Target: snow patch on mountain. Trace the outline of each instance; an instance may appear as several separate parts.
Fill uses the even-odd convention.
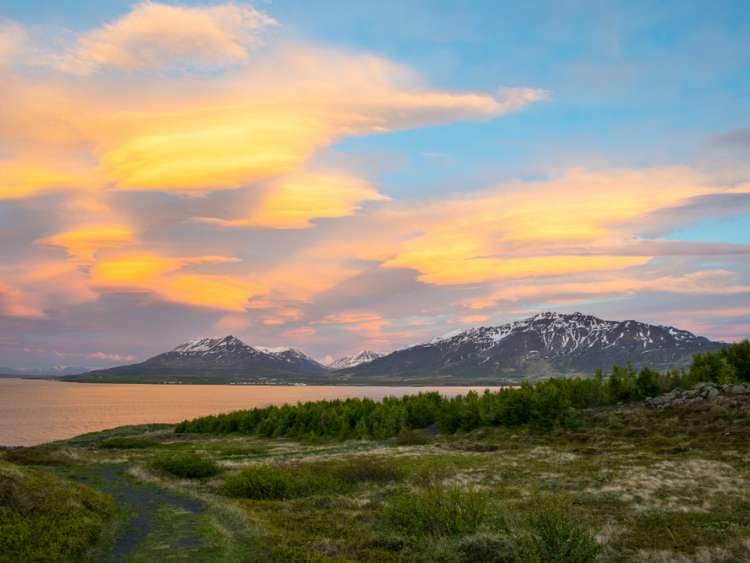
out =
[[[367,350],[363,350],[353,355],[341,357],[327,365],[331,369],[342,369],[354,367],[374,360],[381,357],[381,354]]]

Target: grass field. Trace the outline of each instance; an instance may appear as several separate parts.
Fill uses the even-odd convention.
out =
[[[50,532],[18,532],[19,513],[2,512],[0,556],[12,561],[14,533],[35,535],[48,560],[90,560],[349,561],[750,561],[750,416],[747,408],[712,410],[648,409],[639,404],[583,411],[576,427],[556,430],[487,428],[448,436],[426,434],[385,441],[299,441],[232,436],[176,434],[170,426],[134,427],[93,434],[50,445],[5,452],[0,474],[2,494],[8,496],[8,480],[44,498],[42,510],[30,508]],[[62,549],[58,543],[67,522],[76,522],[78,543]],[[64,521],[56,516],[67,509],[76,517]]]

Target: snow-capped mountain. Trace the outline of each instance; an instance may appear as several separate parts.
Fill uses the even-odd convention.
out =
[[[556,373],[578,373],[589,374],[598,368],[609,370],[615,365],[649,366],[660,369],[685,365],[695,353],[720,348],[722,344],[672,327],[651,325],[634,321],[607,321],[582,313],[564,314],[547,312],[522,320],[498,326],[476,328],[439,337],[428,343],[396,351],[373,361],[347,370],[350,375],[377,375],[398,376],[420,375],[493,376],[513,378]]]
[[[374,360],[379,358],[383,355],[366,349],[353,355],[341,357],[330,363],[327,367],[333,370],[351,368]]]
[[[189,341],[178,346],[170,351],[153,357],[141,363],[90,372],[81,375],[80,379],[93,380],[139,380],[219,382],[236,381],[259,381],[273,379],[293,379],[297,377],[315,376],[327,372],[326,368],[301,352],[290,348],[255,348],[230,335],[216,338],[203,338]]]
[[[301,351],[290,347],[256,347],[256,349],[262,352],[289,364],[297,366],[304,370],[312,364],[321,370],[325,369],[325,367],[312,358]]]

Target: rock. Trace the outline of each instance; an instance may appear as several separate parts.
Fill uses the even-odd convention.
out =
[[[719,408],[741,408],[744,403],[744,399],[737,396],[750,394],[750,383],[718,386],[712,383],[701,383],[688,390],[676,389],[662,395],[645,400],[647,407],[660,409],[671,408],[687,408],[693,410],[701,410]]]
[[[736,384],[734,385],[729,385],[724,388],[725,392],[730,394],[735,395],[750,393],[750,385],[746,384]]]
[[[718,396],[719,394],[719,390],[715,388],[711,387],[713,388],[708,388],[704,391],[703,396],[704,397],[709,400],[714,398]]]

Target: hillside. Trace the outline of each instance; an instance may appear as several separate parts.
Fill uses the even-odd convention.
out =
[[[288,383],[323,384],[434,384],[451,385],[511,383],[526,379],[538,379],[558,375],[589,375],[599,368],[609,372],[615,366],[648,367],[661,370],[688,365],[694,354],[719,349],[726,345],[673,327],[652,325],[635,321],[609,321],[582,314],[541,313],[527,319],[496,326],[475,328],[434,339],[430,342],[397,350],[384,356],[368,351],[339,359],[326,367],[302,352],[289,347],[269,348],[250,346],[233,336],[192,340],[140,363],[89,372],[63,378],[68,381],[119,382],[279,384]]]
[[[95,561],[193,560],[198,561],[433,561],[521,563],[547,561],[578,563],[637,561],[746,561],[750,559],[750,468],[747,462],[750,438],[750,345],[746,342],[698,357],[685,375],[623,369],[609,378],[549,380],[519,389],[443,398],[433,392],[377,402],[361,399],[300,404],[205,417],[177,425],[123,427],[41,446],[0,451],[0,489],[43,526],[29,534],[26,514],[0,510],[0,545],[10,560],[56,560],[32,555],[51,553],[74,526],[62,511],[83,513],[77,502],[83,492],[69,482],[83,483],[115,500],[119,509],[112,534],[101,535],[103,516],[94,513],[87,538]],[[33,464],[35,475],[54,473],[67,480],[41,512],[16,485]],[[18,543],[16,529],[26,530],[25,541]]]
[[[608,371],[615,365],[663,369],[687,366],[694,354],[718,349],[725,345],[673,327],[652,325],[635,321],[608,321],[582,314],[541,313],[530,318],[498,326],[476,328],[435,339],[431,342],[399,350],[370,362],[342,371],[341,375],[353,378],[421,379],[427,376],[443,381],[447,379],[492,379],[513,380],[563,374],[591,374],[597,369]]]
[[[190,341],[180,345],[168,352],[160,354],[140,363],[89,372],[64,378],[69,381],[113,382],[225,383],[229,382],[268,383],[318,377],[327,371],[325,367],[303,353],[290,348],[272,349],[251,347],[232,335],[220,338],[207,338]]]

